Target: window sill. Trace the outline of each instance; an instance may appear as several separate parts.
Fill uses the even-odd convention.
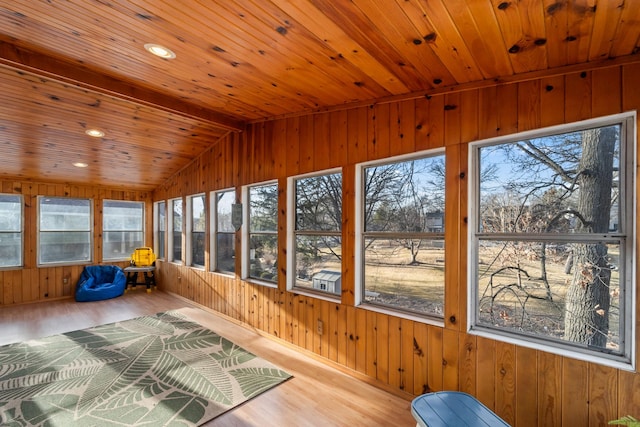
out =
[[[37,264],[37,268],[49,268],[65,266],[83,266],[90,265],[94,264],[94,262],[90,260],[91,261],[77,261],[61,262],[51,263]]]
[[[275,283],[253,278],[244,278],[243,280],[249,283],[250,283],[266,287],[274,288],[277,289],[279,284]]]
[[[426,315],[422,315],[415,313],[403,311],[401,310],[368,303],[362,303],[357,305],[357,307],[370,311],[389,315],[430,325],[445,328],[444,319],[440,319]]]
[[[299,295],[301,295],[340,304],[341,302],[341,296],[333,294],[326,293],[314,291],[310,289],[306,288],[298,287],[294,287],[286,290],[287,292]]]
[[[209,272],[214,274],[228,278],[232,278],[233,279],[237,277],[235,273],[219,271],[211,270]]]
[[[604,354],[599,354],[598,352],[585,350],[583,351],[577,348],[559,343],[552,342],[542,339],[518,337],[508,333],[501,333],[495,330],[477,326],[468,328],[469,334],[497,341],[505,342],[510,344],[554,354],[565,357],[602,365],[617,369],[635,372],[635,353],[632,349],[631,361],[622,356],[616,356],[612,355],[608,357]]]

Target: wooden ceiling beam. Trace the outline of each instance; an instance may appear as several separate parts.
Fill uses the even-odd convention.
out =
[[[246,123],[238,118],[187,102],[150,89],[138,86],[92,70],[79,64],[16,45],[5,40],[0,40],[0,64],[8,67],[79,87],[131,102],[155,108],[181,116],[193,119],[203,120],[217,127],[230,131],[243,131]]]

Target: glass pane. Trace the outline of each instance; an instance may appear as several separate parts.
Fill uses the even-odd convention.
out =
[[[121,230],[138,231],[142,231],[144,222],[144,204],[140,202],[110,201],[104,201],[103,212],[103,226],[105,231],[117,231]]]
[[[249,200],[250,232],[270,231],[277,232],[277,219],[278,199],[277,184],[270,184],[259,186],[249,188]]]
[[[173,232],[173,256],[172,260],[178,262],[182,261],[182,235],[181,231],[177,231]]]
[[[365,202],[364,217],[365,231],[426,232],[436,232],[440,233],[444,231],[444,155],[393,163],[366,168],[364,172],[364,186]]]
[[[273,282],[277,282],[277,255],[278,251],[277,242],[277,236],[273,235],[253,234],[250,239],[249,257],[250,269],[249,273],[250,277]]]
[[[480,148],[480,188],[479,231],[486,233],[597,233],[620,232],[620,214],[621,210],[620,187],[620,126],[616,125]]]
[[[388,239],[366,238],[364,242],[365,266],[365,291],[364,300],[369,303],[382,305],[413,312],[439,317],[443,317],[444,293],[444,240],[414,239]]]
[[[222,272],[235,273],[235,234],[231,233],[217,233],[216,256],[216,270]]]
[[[181,198],[176,200],[172,200],[173,224],[172,230],[182,230],[182,221],[183,217],[182,212],[182,202]]]
[[[40,198],[40,209],[39,213],[40,217],[40,231],[91,231],[91,215],[90,200],[86,199],[52,198]]]
[[[198,196],[194,196],[190,198],[191,202],[192,216],[192,231],[205,232],[206,228],[206,223],[205,198],[204,194]]]
[[[338,295],[341,295],[341,238],[338,236],[296,236],[296,246],[295,250],[296,258],[296,281],[295,286],[310,288]]]
[[[22,219],[21,198],[20,196],[6,195],[0,195],[0,232],[22,232]]]
[[[296,180],[296,230],[337,231],[341,230],[342,196],[342,174],[327,175],[304,178]]]
[[[156,218],[157,222],[155,225],[155,234],[154,238],[156,239],[155,244],[157,252],[157,258],[164,259],[166,256],[165,238],[166,234],[166,202],[159,202],[154,206],[156,206],[157,212]]]
[[[159,231],[166,231],[166,206],[165,202],[159,202],[157,206],[158,206],[158,227],[157,227]]]
[[[8,233],[4,232],[0,234],[0,267],[22,266],[22,240],[21,233]]]
[[[40,244],[39,259],[40,263],[76,262],[81,261],[91,261],[91,234],[88,232],[40,232]]]
[[[143,246],[143,233],[140,231],[105,231],[103,234],[103,257],[105,260],[110,259],[121,259],[130,258],[136,248]]]
[[[192,248],[192,265],[201,267],[204,266],[205,248],[205,232],[192,232],[192,237],[191,242]]]
[[[158,255],[156,255],[160,258],[164,258],[166,256],[166,252],[165,241],[166,231],[158,231],[157,237],[158,239],[157,245],[158,249]]]
[[[228,233],[235,232],[235,229],[232,224],[232,206],[235,202],[235,191],[224,192],[216,193],[217,219],[217,231]]]
[[[620,251],[621,245],[601,242],[555,244],[540,242],[514,241],[492,241],[480,240],[478,255],[478,324],[557,340],[577,343],[607,350],[616,353],[622,353],[620,334],[622,318],[620,314],[621,294],[619,265],[624,256]]]

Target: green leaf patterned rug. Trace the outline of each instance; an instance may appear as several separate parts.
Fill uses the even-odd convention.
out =
[[[92,328],[0,347],[0,425],[15,426],[189,426],[201,424],[290,378],[289,374],[189,319],[176,310]]]

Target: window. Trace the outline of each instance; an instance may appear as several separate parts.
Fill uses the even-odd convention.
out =
[[[277,238],[278,188],[277,183],[268,183],[244,187],[245,206],[248,206],[247,213],[247,228],[244,236],[245,260],[243,267],[243,277],[256,279],[268,282],[277,282],[277,259],[278,249]]]
[[[633,275],[634,186],[633,143],[635,116],[627,114],[532,132],[471,145],[473,189],[470,193],[470,235],[471,329],[476,332],[500,336],[530,346],[543,344],[554,350],[587,360],[599,355],[604,363],[632,364],[634,280]]]
[[[211,245],[212,250],[211,269],[213,271],[235,274],[235,229],[232,223],[232,207],[235,202],[236,196],[235,190],[226,190],[211,193],[211,210],[213,214],[212,223],[214,228]]]
[[[183,203],[181,198],[169,200],[170,206],[169,217],[170,231],[168,244],[170,249],[169,257],[169,261],[176,262],[182,262],[182,232],[183,210]]]
[[[155,203],[154,204],[154,250],[158,259],[165,259],[166,255],[166,201],[160,201]]]
[[[187,197],[189,218],[187,236],[187,244],[189,256],[188,265],[202,268],[205,264],[205,244],[206,222],[205,195],[200,194]]]
[[[361,284],[358,294],[359,300],[371,306],[421,316],[431,317],[440,320],[443,316],[444,294],[444,204],[445,160],[441,150],[424,157],[401,158],[385,163],[370,163],[362,166],[357,188],[360,192],[360,199],[357,228],[360,232],[357,237],[356,248],[359,267],[356,272],[356,283]]]
[[[289,226],[293,229],[289,236],[289,266],[288,271],[296,273],[290,276],[289,288],[307,289],[337,296],[341,296],[342,258],[341,238],[342,218],[342,172],[329,172],[331,173],[289,179]]]
[[[38,260],[40,265],[47,264],[88,262],[92,261],[92,204],[90,199],[59,198],[38,196],[39,227]]]
[[[16,195],[0,194],[0,268],[13,267],[21,267],[23,264],[23,237],[22,233],[23,229],[22,223],[23,219],[23,207],[22,196]]]
[[[105,200],[103,202],[103,260],[120,260],[129,258],[136,248],[144,245],[144,203],[140,202]]]

